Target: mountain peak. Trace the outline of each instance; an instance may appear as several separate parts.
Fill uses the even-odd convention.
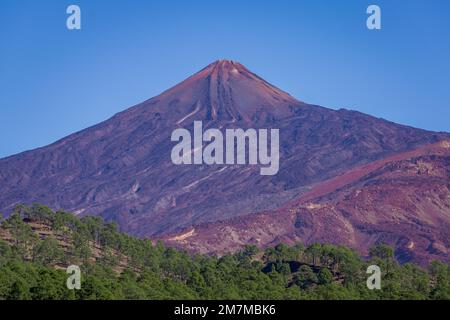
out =
[[[234,74],[238,74],[241,72],[249,72],[243,65],[236,61],[230,60],[218,60],[213,63],[212,62],[213,69],[220,73],[225,74],[229,73]]]
[[[240,73],[251,73],[247,68],[237,61],[224,59],[220,59],[222,60],[217,60],[214,62],[210,64],[204,69],[203,70],[207,69],[208,71],[223,74],[223,75],[231,73],[236,75]]]
[[[166,104],[173,104],[173,101],[183,101],[184,110],[178,109],[181,114],[190,115],[202,115],[205,120],[224,120],[234,122],[242,120],[247,123],[252,123],[257,119],[264,121],[270,118],[284,118],[291,115],[291,106],[303,104],[283,91],[266,81],[249,70],[243,65],[237,61],[221,59],[211,63],[201,70],[159,96],[159,100],[164,100]],[[194,120],[193,116],[182,118],[185,120]]]
[[[225,64],[232,64],[239,63],[238,61],[227,59],[219,59],[212,63],[213,64],[220,64],[224,65]]]
[[[220,59],[215,61],[210,65],[219,66],[232,66],[241,65],[238,61],[227,59]]]

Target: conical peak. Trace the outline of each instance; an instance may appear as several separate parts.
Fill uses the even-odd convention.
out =
[[[218,66],[231,66],[242,65],[237,61],[225,59],[219,59],[212,63],[211,65]]]
[[[221,74],[227,74],[231,73],[234,74],[238,74],[242,72],[249,73],[248,69],[246,69],[243,65],[236,61],[230,60],[218,60],[209,65],[211,72],[213,72]]]
[[[209,64],[204,68],[189,78],[187,79],[193,79],[204,78],[213,76],[214,77],[227,78],[231,75],[232,76],[237,76],[241,75],[247,78],[251,78],[263,80],[257,76],[242,64],[238,61],[225,59],[220,59],[222,60],[217,60]]]
[[[290,95],[267,82],[249,70],[239,62],[231,60],[217,60],[169,90],[158,96],[157,100],[167,105],[179,106],[179,113],[186,114],[176,121],[180,124],[199,116],[205,119],[233,121],[234,122],[242,120],[249,123],[256,121],[265,121],[264,119],[286,118],[292,115],[291,107],[302,103]],[[174,111],[174,107],[170,107],[172,113]]]

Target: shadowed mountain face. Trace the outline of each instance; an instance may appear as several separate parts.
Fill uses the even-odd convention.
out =
[[[400,125],[360,113],[341,109],[337,111],[300,102],[252,73],[239,63],[231,61],[217,61],[164,93],[115,115],[111,119],[65,138],[51,145],[0,160],[0,211],[8,214],[16,204],[39,202],[54,208],[74,211],[78,215],[101,215],[107,219],[116,220],[124,231],[139,236],[160,236],[194,225],[245,216],[251,213],[276,209],[293,199],[298,199],[316,184],[341,174],[355,167],[447,138],[448,134],[431,132]],[[258,166],[236,165],[173,165],[170,155],[175,143],[170,140],[172,131],[178,127],[192,130],[194,120],[202,120],[204,129],[251,128],[280,129],[280,170],[275,176],[261,176]]]

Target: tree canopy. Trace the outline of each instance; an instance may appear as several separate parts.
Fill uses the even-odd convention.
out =
[[[325,244],[313,244],[306,247],[301,243],[291,246],[282,243],[262,251],[254,246],[246,246],[241,251],[219,257],[193,254],[144,239],[138,239],[119,232],[116,224],[91,216],[79,219],[72,214],[60,211],[56,212],[42,205],[34,205],[30,207],[21,206],[0,225],[0,299],[450,299],[450,268],[447,264],[436,261],[430,264],[428,271],[414,264],[399,264],[395,259],[392,248],[385,245],[376,246],[370,250],[370,258],[366,261],[350,248]],[[366,286],[366,268],[373,263],[382,269],[382,290],[369,290]],[[67,275],[65,268],[71,264],[79,265],[82,271],[81,290],[69,290],[66,286]]]

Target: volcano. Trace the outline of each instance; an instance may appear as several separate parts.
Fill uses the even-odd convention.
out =
[[[0,160],[0,211],[8,215],[17,204],[43,203],[53,208],[74,212],[77,216],[98,215],[117,222],[122,230],[136,236],[149,237],[164,237],[168,235],[180,235],[194,226],[245,220],[259,212],[273,212],[275,219],[285,219],[283,215],[276,215],[279,209],[306,196],[319,184],[342,175],[356,168],[448,139],[450,134],[433,132],[397,124],[358,112],[344,109],[334,110],[306,103],[298,100],[251,72],[239,62],[220,59],[163,93],[115,115],[106,121],[71,135],[45,147],[25,152]],[[171,151],[174,145],[170,134],[177,128],[193,129],[195,121],[202,121],[204,128],[233,129],[279,129],[280,155],[278,174],[271,176],[259,175],[259,166],[225,165],[174,165],[171,160]],[[394,214],[395,205],[386,204],[384,215]],[[450,211],[443,205],[441,214],[448,217]],[[401,225],[394,231],[401,234]],[[376,214],[369,210],[366,215]]]

